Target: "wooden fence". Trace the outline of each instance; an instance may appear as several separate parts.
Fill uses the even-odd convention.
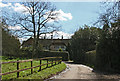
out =
[[[13,63],[17,63],[17,67],[16,65],[17,70],[11,72],[1,73],[0,72],[0,76],[3,75],[5,75],[17,72],[17,79],[19,76],[19,72],[22,71],[26,70],[31,69],[31,75],[33,72],[33,68],[40,67],[39,70],[39,71],[43,70],[41,68],[41,66],[47,65],[46,68],[48,68],[48,64],[52,64],[50,65],[53,66],[57,64],[58,61],[58,64],[61,63],[62,59],[62,57],[44,57],[46,58],[34,59],[24,60],[18,61],[20,60],[15,61],[3,62],[0,64],[6,64]],[[31,62],[31,67],[23,69],[19,69],[19,63],[24,63],[25,62]],[[40,61],[40,65],[34,66],[33,65],[33,61],[36,61],[34,60],[39,61]],[[47,63],[43,64],[42,65],[42,60],[47,60]],[[51,61],[53,62],[49,62],[49,60]],[[53,63],[54,63],[54,64],[53,65]]]

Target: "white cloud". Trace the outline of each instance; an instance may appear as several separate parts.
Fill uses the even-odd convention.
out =
[[[46,38],[49,39],[51,38],[51,35],[53,35],[53,39],[59,39],[57,38],[61,39],[63,35],[63,39],[70,39],[73,34],[66,33],[61,31],[56,31],[54,32],[52,33],[54,34],[46,34]],[[45,35],[42,34],[41,37],[43,38]]]
[[[9,26],[8,29],[13,30],[20,30],[21,28],[22,27],[15,25],[17,26]]]
[[[67,19],[71,20],[72,18],[72,17],[71,13],[64,13],[60,8],[60,10],[56,12],[60,13],[58,16],[59,19],[62,20],[67,20]]]
[[[13,5],[10,3],[5,4],[5,3],[0,2],[0,7],[8,7],[6,8],[11,9],[15,11],[16,12],[20,12],[21,13],[25,11],[27,11],[27,12],[24,13],[28,13],[28,12],[27,9],[24,7],[25,6],[19,3],[14,3]]]
[[[73,17],[72,17],[71,13],[67,13],[63,12],[60,8],[60,10],[52,12],[54,14],[58,14],[55,16],[51,16],[57,19],[53,20],[50,19],[49,22],[58,21],[63,21],[72,20]],[[0,2],[0,7],[9,7],[9,9],[11,9],[15,11],[16,12],[20,12],[21,13],[25,11],[27,11],[24,13],[28,13],[27,7],[26,9],[25,6],[19,3],[14,3],[13,5],[10,3],[5,4],[5,3]],[[47,12],[45,17],[47,17],[47,14],[49,14],[49,12]]]
[[[13,11],[19,12],[23,12],[28,10],[24,7],[24,6],[19,3],[15,3],[14,6],[11,7],[15,10]]]
[[[73,34],[66,33],[61,31],[56,31],[53,33],[53,37],[56,38],[57,38],[61,39],[63,35],[63,39],[70,39]]]
[[[60,10],[52,12],[54,14],[58,14],[55,16],[51,16],[55,18],[55,20],[51,20],[50,18],[49,22],[58,21],[63,21],[72,20],[73,17],[72,17],[71,13],[67,13],[63,12],[60,8]],[[45,14],[49,14],[49,12],[48,12]],[[45,17],[47,17],[46,15]]]
[[[105,1],[103,2],[108,1],[112,2],[117,1],[118,2],[120,0],[34,0],[35,1],[40,1],[53,2],[102,2]],[[3,0],[5,2],[23,2],[28,1],[26,2],[31,2],[32,0]],[[0,0],[1,2],[2,0]]]
[[[61,39],[63,34],[63,39],[70,39],[73,34],[66,33],[61,31],[55,31],[54,33],[53,31],[53,39],[59,39],[57,38]],[[29,37],[25,37],[23,38],[19,38],[20,43],[22,44],[24,40],[25,41],[29,39]],[[51,39],[51,36],[52,34],[46,34],[46,37],[47,39]],[[43,34],[41,35],[42,39],[45,35]]]
[[[0,7],[7,7],[11,6],[11,3],[3,4],[5,3],[0,2]]]

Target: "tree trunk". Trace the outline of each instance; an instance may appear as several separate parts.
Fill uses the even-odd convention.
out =
[[[32,50],[33,53],[32,53],[32,58],[34,58],[35,52],[36,52],[36,31],[35,31],[35,20],[34,20],[34,4],[33,5],[32,8],[33,8],[32,21],[33,22],[33,28],[34,28],[34,38],[33,38],[33,50]],[[34,2],[33,2],[34,3]]]

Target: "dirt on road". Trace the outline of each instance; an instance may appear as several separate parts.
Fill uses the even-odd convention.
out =
[[[86,81],[90,81],[88,80],[93,81],[120,81],[120,74],[111,74],[107,75],[109,74],[97,73],[92,71],[93,69],[87,66],[80,64],[72,64],[66,63],[67,67],[68,66],[67,70],[63,72],[58,75],[57,74],[54,78],[56,79],[56,81],[60,80],[63,81],[63,80],[67,81],[65,80],[70,81],[70,80],[77,81],[79,80],[84,81],[82,80]]]

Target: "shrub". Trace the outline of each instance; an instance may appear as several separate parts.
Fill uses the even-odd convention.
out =
[[[60,47],[59,50],[61,53],[63,51]]]

